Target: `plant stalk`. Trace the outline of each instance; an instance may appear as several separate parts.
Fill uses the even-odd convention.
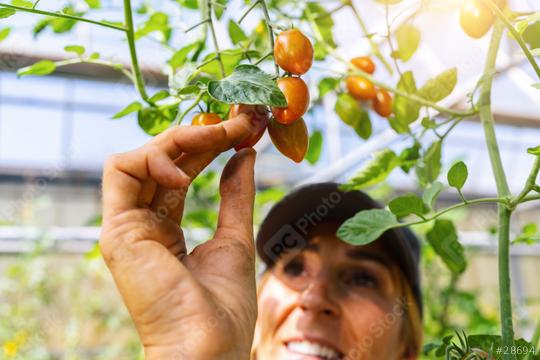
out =
[[[504,24],[501,20],[497,19],[493,27],[491,39],[487,55],[484,71],[484,79],[481,88],[479,103],[479,113],[481,122],[484,129],[486,143],[497,188],[498,196],[503,197],[509,197],[510,193],[500,155],[494,127],[494,121],[491,109],[491,91],[497,55],[502,37]],[[510,348],[514,345],[514,335],[512,313],[509,255],[510,245],[509,236],[511,211],[508,206],[499,204],[498,209],[499,229],[498,260],[500,312],[501,324],[502,346]],[[502,359],[516,359],[512,354],[504,354]]]
[[[221,74],[223,78],[226,76],[225,68],[222,59],[218,41],[213,22],[212,9],[212,2],[213,1],[209,0],[207,2],[207,15],[208,23],[212,37],[212,39],[216,53],[216,57],[219,63],[220,67]]]
[[[124,14],[125,22],[127,29],[126,34],[129,48],[132,67],[133,77],[134,78],[136,87],[142,99],[148,103],[149,103],[148,96],[146,90],[144,81],[138,60],[137,53],[136,54],[135,36],[133,20],[131,4],[131,0],[124,0]]]
[[[393,74],[393,70],[389,63],[384,57],[381,52],[377,44],[373,40],[370,35],[369,31],[358,10],[352,1],[348,3],[348,4],[352,11],[356,19],[368,41],[372,50],[373,54],[382,62],[391,76]]]
[[[267,26],[268,36],[269,36],[270,50],[273,54],[275,42],[274,44],[274,40],[273,27],[272,27],[268,9],[265,0],[258,0],[258,2],[260,2],[263,12]],[[274,62],[276,75],[279,76],[279,67],[275,61]]]
[[[494,4],[493,0],[484,0],[484,3],[490,7],[490,8],[496,15],[505,25],[521,48],[523,52],[534,69],[539,79],[540,77],[540,67],[535,60],[533,56],[522,37],[510,21],[499,7]]]
[[[8,8],[19,11],[48,16],[53,17],[68,19],[76,21],[89,23],[117,30],[124,31],[128,30],[125,27],[116,25],[114,24],[97,21],[77,16],[40,10],[33,8],[29,8],[18,6],[8,4],[0,3],[0,7]]]

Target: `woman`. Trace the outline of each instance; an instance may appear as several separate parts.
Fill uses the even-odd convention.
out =
[[[106,161],[103,177],[104,218],[100,245],[101,251],[138,331],[147,359],[336,359],[410,359],[416,357],[421,339],[416,248],[414,238],[392,233],[365,247],[354,247],[338,240],[334,233],[344,216],[350,217],[358,208],[357,199],[334,191],[328,199],[316,196],[309,188],[299,197],[288,197],[273,209],[261,227],[257,244],[261,256],[268,266],[260,284],[258,310],[255,277],[255,247],[253,239],[253,205],[255,190],[253,175],[255,151],[250,149],[241,150],[229,160],[223,172],[220,185],[221,204],[215,237],[187,254],[182,231],[177,224],[181,223],[185,195],[192,180],[218,155],[246,139],[255,128],[245,115],[241,116],[214,126],[173,128],[157,136],[144,146],[131,152],[114,155]],[[304,203],[303,217],[291,222],[297,214],[298,205]],[[316,203],[312,214],[308,199],[320,200],[324,206]],[[363,200],[362,206],[374,207]]]

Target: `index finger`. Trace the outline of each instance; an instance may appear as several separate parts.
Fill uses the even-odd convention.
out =
[[[231,148],[249,136],[256,128],[247,114],[240,114],[233,118],[216,125],[196,126],[185,126],[172,128],[157,136],[148,143],[157,146],[164,150],[171,159],[176,159],[183,153],[198,153],[210,151],[222,152]]]
[[[106,162],[103,175],[103,208],[104,220],[121,212],[138,207],[138,201],[143,182],[150,177],[159,185],[166,188],[175,188],[190,182],[190,178],[178,170],[173,161],[183,153],[197,153],[211,151],[221,152],[231,148],[248,137],[253,129],[253,125],[248,116],[242,115],[217,125],[202,126],[179,127],[168,130],[155,138],[139,149],[126,153],[114,156]]]

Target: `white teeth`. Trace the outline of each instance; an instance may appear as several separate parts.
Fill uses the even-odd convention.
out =
[[[290,351],[304,355],[314,356],[318,356],[327,359],[338,359],[339,355],[336,351],[326,346],[320,344],[307,341],[295,341],[287,344],[287,347]]]

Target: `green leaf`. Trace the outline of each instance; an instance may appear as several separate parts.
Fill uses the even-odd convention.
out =
[[[431,183],[435,181],[438,177],[440,173],[442,165],[441,162],[441,141],[437,141],[432,143],[421,159],[417,164],[416,169],[416,174],[419,180],[422,185],[426,185]]]
[[[85,1],[91,9],[97,9],[101,7],[101,3],[100,0],[85,0]]]
[[[171,95],[170,94],[168,90],[161,90],[159,91],[151,97],[149,98],[149,102],[154,103],[158,102],[167,98]]]
[[[415,141],[411,147],[406,148],[401,152],[399,156],[401,169],[405,172],[408,173],[412,167],[416,164],[417,161],[420,157],[420,152],[421,146],[419,142]]]
[[[22,68],[17,71],[17,75],[20,77],[30,75],[35,75],[40,76],[47,75],[55,71],[57,65],[53,62],[48,60],[42,60],[28,67]]]
[[[321,131],[317,130],[312,133],[309,139],[309,146],[305,158],[312,166],[319,160],[322,149],[323,139]]]
[[[169,61],[170,66],[174,69],[176,69],[184,65],[190,53],[197,49],[199,46],[199,42],[195,42],[185,46],[179,50],[174,53],[174,54]]]
[[[418,48],[420,42],[421,34],[419,30],[414,26],[404,23],[397,28],[395,34],[398,47],[396,56],[400,59],[405,62],[409,60]]]
[[[11,28],[7,27],[0,30],[0,42],[6,39],[9,35],[11,31]]]
[[[337,46],[334,40],[333,35],[333,30],[334,22],[332,17],[324,7],[317,2],[307,2],[306,6],[309,10],[317,25],[320,31],[322,37],[326,44],[327,44],[331,47],[335,47]],[[303,19],[309,20],[306,11],[304,10]],[[324,48],[321,46],[314,46],[315,52],[317,52],[317,48]]]
[[[233,44],[236,45],[239,43],[248,39],[246,35],[240,26],[235,22],[231,19],[230,18],[228,25],[228,32],[230,37]]]
[[[461,190],[465,183],[467,179],[468,175],[468,170],[466,165],[463,161],[459,161],[452,166],[447,175],[448,184],[452,187],[457,188],[455,189]]]
[[[395,198],[389,202],[388,206],[390,210],[395,216],[399,218],[414,214],[420,217],[429,211],[421,197],[413,193],[409,193]]]
[[[223,63],[226,76],[230,75],[243,59],[252,58],[257,58],[261,55],[256,51],[248,51],[241,49],[229,49],[221,52],[221,59]],[[221,68],[217,59],[210,62],[200,68],[201,71],[216,77],[221,77]],[[216,53],[210,53],[203,59],[203,63],[217,57],[216,56]]]
[[[167,129],[174,119],[177,113],[178,109],[176,108],[161,109],[152,107],[142,109],[138,113],[138,123],[141,128],[148,134],[153,136],[158,134],[162,132]]]
[[[449,269],[454,275],[460,275],[465,269],[467,264],[466,261],[463,248],[459,242],[456,230],[453,223],[449,220],[437,219],[432,228],[426,235],[427,240]]]
[[[398,157],[391,149],[385,149],[375,154],[374,159],[370,161],[351,179],[347,183],[342,185],[341,189],[346,191],[353,190],[358,190],[375,185],[385,180],[394,168],[399,165],[400,162]]]
[[[195,10],[199,8],[198,1],[196,0],[177,0],[177,1],[180,5],[189,9],[191,9]]]
[[[532,148],[528,148],[527,151],[528,153],[536,156],[540,156],[540,145]]]
[[[528,25],[524,30],[522,36],[524,41],[528,44],[531,49],[535,49],[540,48],[540,21],[537,21],[533,23]]]
[[[177,93],[188,85],[192,77],[196,70],[196,66],[192,63],[188,63],[177,71],[173,70],[169,75],[169,82],[168,84],[171,92]]]
[[[76,54],[80,57],[81,56],[85,53],[85,49],[83,46],[73,45],[67,45],[69,46],[65,46],[64,49],[67,52],[71,52]]]
[[[523,226],[520,234],[512,241],[512,244],[525,244],[530,245],[535,243],[540,242],[540,233],[538,233],[538,225],[534,223],[530,223]]]
[[[433,208],[436,201],[439,195],[443,188],[444,187],[442,183],[438,181],[435,181],[426,189],[422,197],[425,204],[427,205],[431,208]]]
[[[383,209],[362,210],[353,217],[347,220],[341,225],[337,232],[337,236],[344,241],[353,245],[366,245],[378,239],[383,233],[399,224],[399,223],[393,213]]]
[[[154,32],[159,32],[163,38],[163,40],[167,40],[170,38],[171,30],[169,23],[169,16],[162,12],[154,12],[146,22],[139,27],[135,33],[135,39],[137,40],[142,38]]]
[[[391,126],[393,121],[395,123],[393,127],[396,132],[401,133],[407,132],[408,128],[408,125],[415,121],[419,116],[421,106],[420,104],[400,95],[396,95],[392,104],[392,108],[395,119],[391,120]],[[416,84],[413,73],[410,71],[406,71],[401,77],[397,84],[397,88],[409,94],[416,94],[417,92]]]
[[[118,119],[123,117],[131,113],[139,111],[143,108],[142,104],[138,102],[133,102],[117,113],[111,118],[114,119]]]
[[[532,88],[533,87],[537,89],[540,89],[540,83],[534,83],[536,84],[532,84]]]
[[[422,97],[433,102],[438,102],[450,95],[454,88],[457,82],[457,69],[455,67],[444,71],[438,75],[434,78],[429,80],[418,90],[418,94]]]
[[[330,77],[326,77],[322,79],[321,79],[318,84],[318,90],[319,94],[318,95],[319,99],[321,99],[327,94],[332,91],[336,90],[339,84],[339,79]]]
[[[254,65],[243,64],[236,67],[231,75],[219,81],[210,81],[208,84],[208,93],[214,98],[220,101],[230,104],[259,104],[280,107],[285,107],[287,104],[285,97],[273,79],[272,76],[264,72]]]
[[[0,8],[0,19],[6,18],[10,17],[16,13],[16,10],[8,8]]]
[[[11,3],[12,5],[25,8],[32,8],[34,5],[35,4],[31,1],[25,0],[12,0]]]

